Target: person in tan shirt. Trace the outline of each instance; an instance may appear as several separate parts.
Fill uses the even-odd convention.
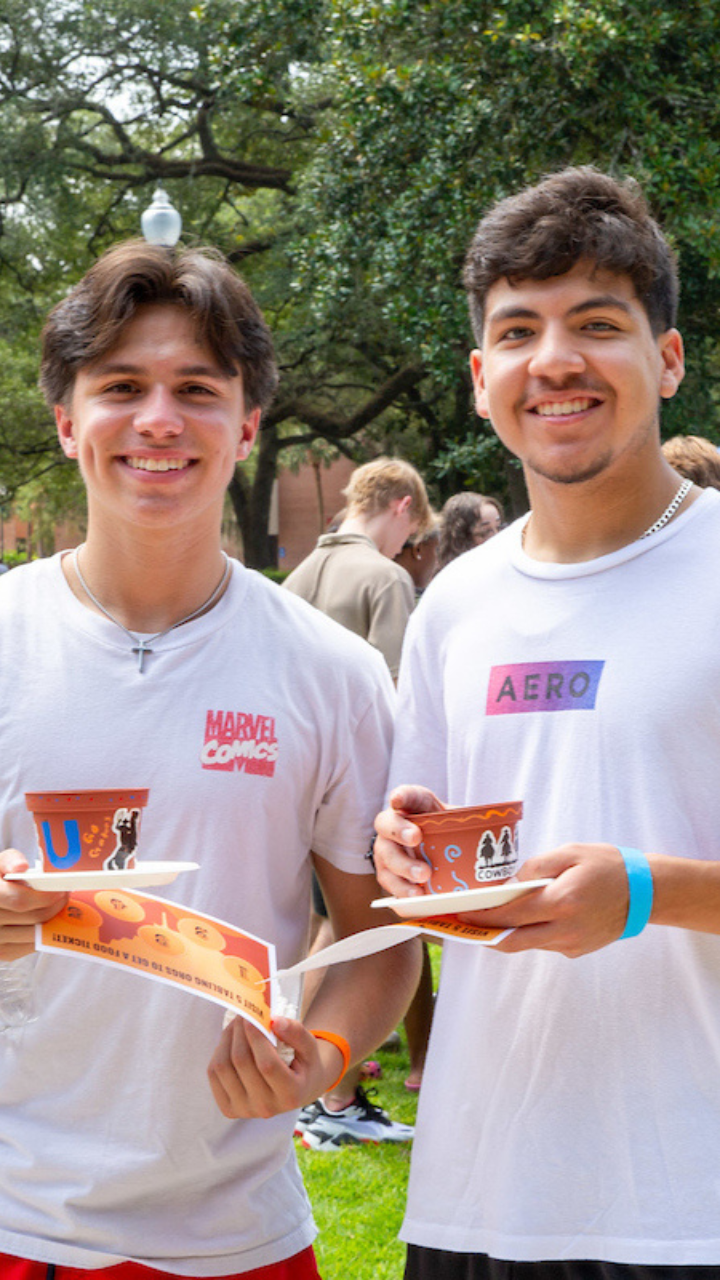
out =
[[[284,586],[380,650],[386,660],[393,679],[397,678],[404,629],[415,603],[415,588],[409,573],[393,560],[410,537],[422,537],[433,528],[433,517],[422,477],[409,463],[397,459],[379,458],[356,469],[343,493],[347,500],[346,512],[337,532],[322,535],[313,551],[285,580]]]
[[[421,475],[404,460],[380,457],[356,469],[343,493],[347,504],[337,531],[320,536],[316,548],[286,579],[283,586],[370,643],[384,655],[393,680],[397,679],[404,631],[416,600],[415,585],[409,573],[394,560],[409,539],[421,539],[434,529],[436,522]],[[347,1141],[406,1141],[413,1135],[408,1126],[398,1124],[368,1100],[360,1084],[361,1067],[352,1068],[329,1093],[302,1111],[296,1128],[306,1146],[331,1152]],[[421,979],[405,1023],[412,1057],[408,1088],[419,1088],[433,1010],[432,975],[426,949]],[[318,884],[314,884],[313,953],[330,945],[335,939]],[[306,995],[314,986],[306,982]]]

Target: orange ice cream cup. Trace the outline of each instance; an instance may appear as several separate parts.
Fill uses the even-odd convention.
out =
[[[419,852],[431,868],[432,875],[425,889],[430,893],[458,892],[501,882],[514,875],[518,864],[518,832],[523,810],[521,801],[479,806],[459,807],[411,816],[411,821],[422,830],[423,839]]]
[[[111,790],[93,790],[28,792],[25,796],[27,807],[33,814],[44,872],[121,870],[134,868],[142,809],[147,805],[149,789],[116,789]]]

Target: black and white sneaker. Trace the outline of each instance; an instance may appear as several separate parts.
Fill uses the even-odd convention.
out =
[[[358,1085],[353,1103],[339,1111],[329,1112],[319,1100],[311,1106],[319,1109],[314,1119],[306,1124],[302,1132],[302,1145],[309,1149],[323,1151],[336,1151],[344,1145],[368,1142],[377,1144],[381,1142],[405,1143],[412,1141],[414,1134],[413,1126],[393,1121],[385,1111],[370,1100],[362,1087]]]
[[[319,1099],[303,1107],[295,1121],[294,1136],[302,1137],[308,1127],[317,1120],[320,1115],[325,1113],[325,1109]]]

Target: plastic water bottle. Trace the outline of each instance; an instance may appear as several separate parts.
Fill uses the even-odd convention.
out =
[[[33,952],[17,960],[10,962],[0,962],[0,1033],[6,1032],[10,1029],[23,1026],[36,1020],[37,1016],[35,997],[35,972],[38,956],[37,952]]]

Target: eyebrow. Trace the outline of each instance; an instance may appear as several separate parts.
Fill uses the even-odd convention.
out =
[[[615,295],[609,293],[595,296],[578,303],[567,312],[567,316],[575,316],[593,310],[605,308],[611,308],[622,311],[627,314],[631,314],[631,309],[628,303]],[[488,324],[492,325],[515,319],[541,319],[540,313],[534,309],[517,305],[509,304],[498,309],[488,316]]]
[[[105,361],[100,361],[92,367],[97,375],[104,376],[110,374],[121,374],[136,375],[145,373],[144,366],[127,362],[111,360]],[[218,366],[200,363],[181,367],[177,372],[181,376],[185,377],[202,376],[207,376],[215,378],[228,378]]]

